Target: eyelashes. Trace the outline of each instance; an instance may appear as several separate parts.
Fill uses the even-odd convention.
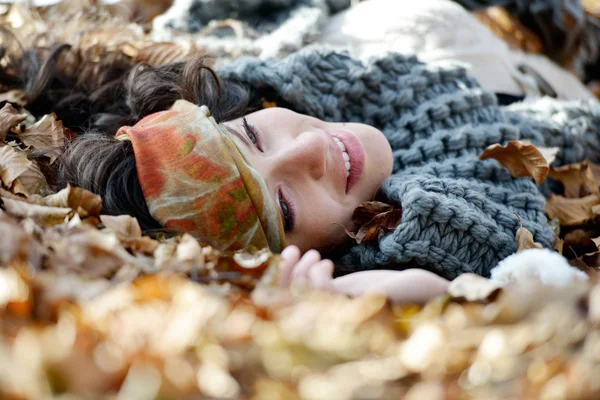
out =
[[[285,195],[280,188],[277,193],[277,199],[283,218],[285,231],[288,232],[294,228],[295,220],[295,209],[293,204]],[[248,122],[246,118],[242,118],[242,122],[245,133],[248,138],[259,151],[264,152],[262,145],[262,137],[256,127]]]
[[[245,116],[242,120],[244,130],[246,134],[246,135],[249,139],[256,147],[259,151],[263,152],[262,142],[261,137],[258,131],[255,126],[249,123],[248,122]]]
[[[283,216],[284,224],[285,231],[287,232],[291,231],[294,227],[295,219],[295,212],[293,204],[287,199],[281,189],[278,192],[278,199],[280,208]]]

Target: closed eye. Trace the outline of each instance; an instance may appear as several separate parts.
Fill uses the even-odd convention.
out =
[[[244,130],[248,138],[254,145],[259,151],[263,152],[262,142],[260,133],[258,131],[255,126],[249,123],[245,117],[242,120]]]

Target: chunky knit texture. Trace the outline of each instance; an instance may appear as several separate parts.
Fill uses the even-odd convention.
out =
[[[493,94],[485,91],[460,65],[435,66],[421,63],[415,57],[392,54],[373,59],[366,65],[344,54],[318,49],[306,49],[279,62],[258,60],[250,58],[242,59],[220,71],[222,77],[239,81],[248,86],[258,96],[276,93],[279,101],[295,110],[324,120],[362,122],[379,128],[388,138],[394,153],[393,174],[384,182],[381,191],[386,201],[402,206],[402,222],[395,230],[376,241],[355,246],[339,260],[341,273],[366,269],[423,267],[451,279],[464,272],[473,272],[487,277],[498,262],[516,250],[515,234],[519,226],[516,212],[537,241],[550,248],[554,238],[544,213],[545,197],[530,178],[516,179],[494,160],[481,161],[477,158],[488,145],[528,138],[538,145],[563,147],[556,164],[580,161],[587,157],[597,160],[599,153],[600,106],[594,101],[571,103],[543,100],[529,104],[518,104],[506,109],[499,107]]]

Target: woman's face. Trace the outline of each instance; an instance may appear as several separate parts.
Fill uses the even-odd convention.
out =
[[[370,126],[356,123],[329,123],[282,108],[268,108],[222,124],[229,130],[233,132],[235,139],[248,157],[251,164],[264,179],[275,203],[280,210],[286,230],[286,237],[288,244],[297,246],[303,251],[314,248],[322,251],[342,242],[346,234],[344,229],[353,229],[351,218],[354,209],[363,202],[372,200],[383,180],[390,175],[392,168],[392,155],[390,145],[380,131]]]

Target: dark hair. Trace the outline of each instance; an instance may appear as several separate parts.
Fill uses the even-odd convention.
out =
[[[178,99],[208,106],[217,123],[240,117],[257,108],[250,103],[250,93],[242,86],[234,82],[222,81],[207,64],[204,56],[187,61],[155,67],[143,63],[135,65],[131,60],[117,53],[110,55],[92,68],[83,68],[72,74],[61,67],[68,57],[74,58],[69,45],[61,44],[51,48],[43,60],[39,60],[39,54],[32,50],[26,51],[11,68],[5,68],[0,78],[4,82],[20,83],[27,95],[28,109],[37,116],[54,111],[67,127],[79,136],[68,145],[59,161],[55,174],[54,188],[59,189],[69,184],[89,190],[101,196],[103,200],[103,213],[114,215],[127,214],[137,218],[145,232],[160,229],[160,224],[152,218],[147,207],[139,184],[131,142],[114,140],[114,135],[121,126],[132,125],[147,115],[167,109]],[[22,71],[20,78],[14,71]]]

